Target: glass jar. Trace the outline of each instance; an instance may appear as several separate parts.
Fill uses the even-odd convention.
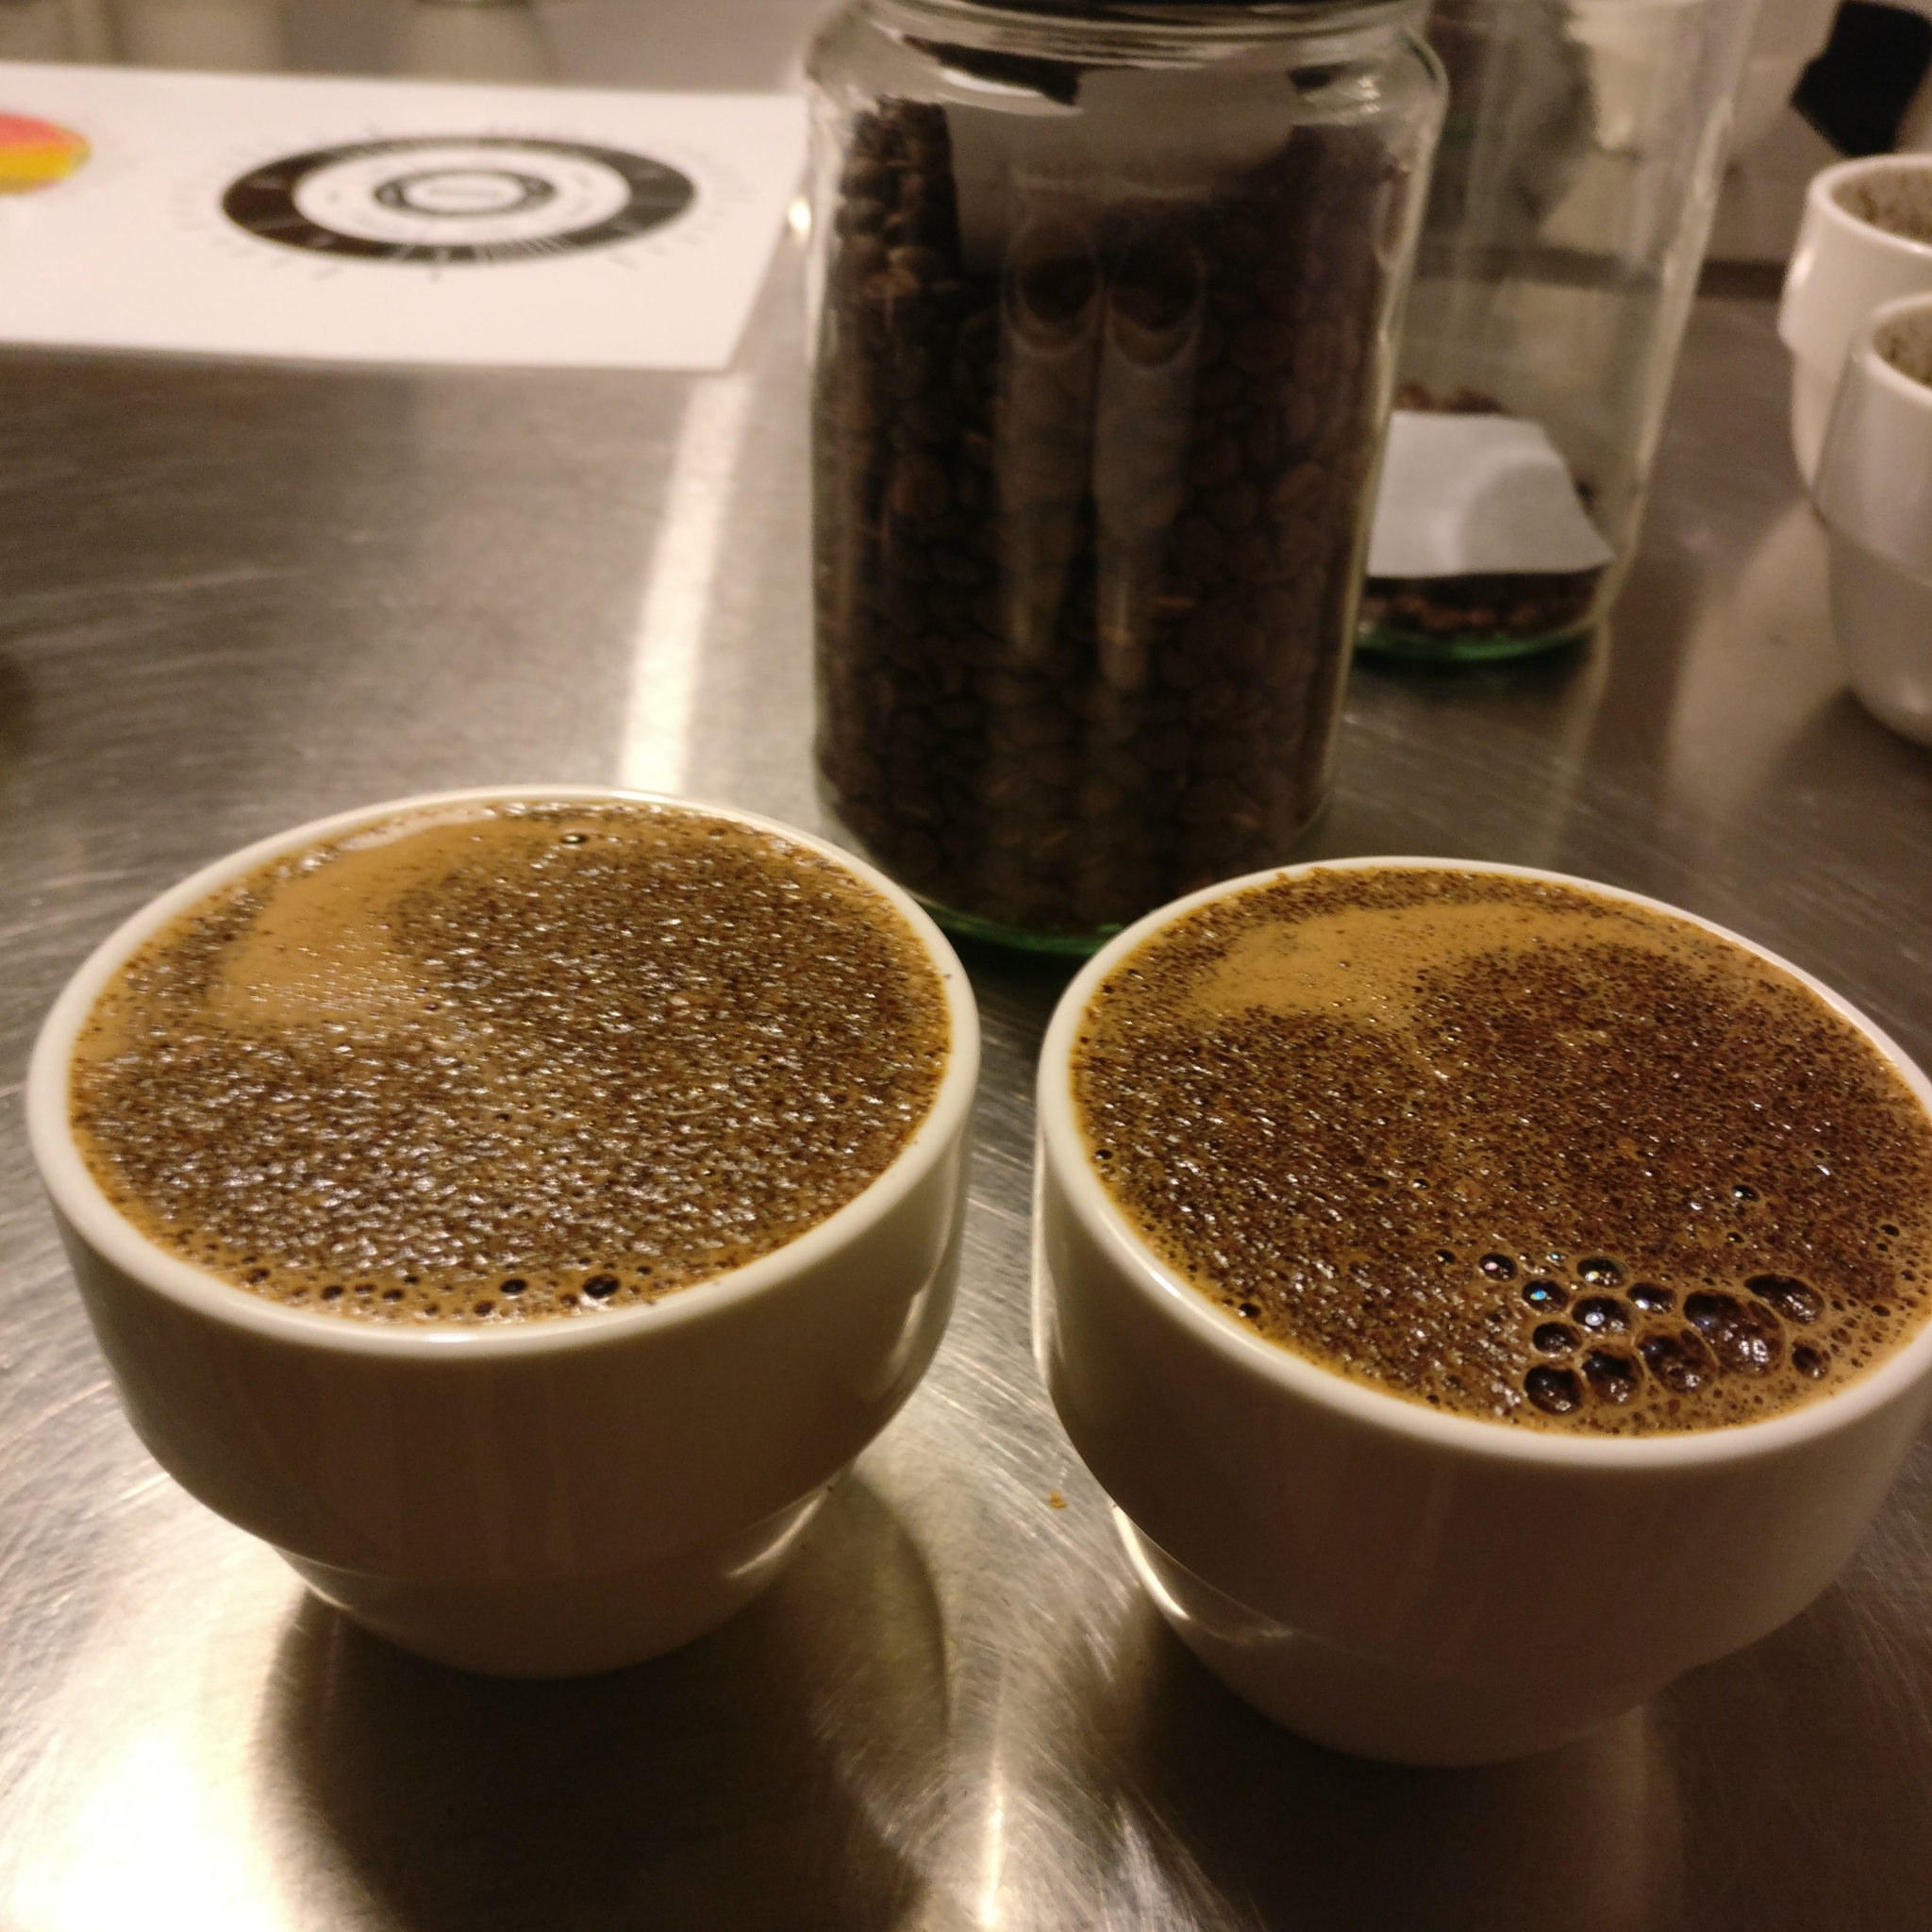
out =
[[[1179,891],[1288,858],[1323,803],[1392,370],[1391,325],[1407,276],[1443,89],[1406,0],[1346,5],[986,5],[968,0],[858,0],[825,28],[814,52],[814,508],[819,767],[826,808],[849,840],[958,930],[1046,950],[1080,951]]]
[[[1520,655],[1582,637],[1598,624],[1618,593],[1634,548],[1653,454],[1721,180],[1732,101],[1750,39],[1757,0],[1434,0],[1427,33],[1449,75],[1450,107],[1427,208],[1399,359],[1401,378],[1362,609],[1363,648],[1424,658],[1483,659]]]

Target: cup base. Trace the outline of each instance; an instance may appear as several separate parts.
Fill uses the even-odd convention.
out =
[[[422,1581],[343,1570],[280,1551],[315,1593],[373,1634],[433,1661],[489,1675],[537,1679],[593,1674],[645,1661],[702,1637],[745,1607],[784,1569],[828,1491],[822,1489],[731,1539],[662,1557],[621,1573],[508,1581]]]
[[[1175,1635],[1216,1677],[1262,1714],[1309,1740],[1346,1754],[1395,1764],[1427,1767],[1473,1767],[1525,1757],[1564,1744],[1643,1702],[1647,1692],[1618,1687],[1585,1704],[1572,1699],[1557,1709],[1532,1689],[1513,1699],[1498,1685],[1430,1676],[1341,1649],[1290,1628],[1232,1599],[1173,1558],[1116,1507],[1115,1527],[1138,1579]]]
[[[1852,688],[1865,708],[1890,728],[1923,744],[1932,745],[1932,582],[1910,575],[1834,528],[1830,541],[1829,584],[1833,626]]]

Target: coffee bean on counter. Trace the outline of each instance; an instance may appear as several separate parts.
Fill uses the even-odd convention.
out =
[[[1376,341],[1389,293],[1375,244],[1414,183],[1370,130],[1309,125],[1199,200],[1091,203],[1064,194],[1020,200],[999,265],[968,262],[962,252],[945,110],[891,100],[852,122],[831,237],[816,375],[814,474],[820,771],[830,808],[876,861],[940,908],[1037,934],[1096,934],[1192,887],[1285,859],[1319,807],[1354,619],[1367,478],[1381,425]]]

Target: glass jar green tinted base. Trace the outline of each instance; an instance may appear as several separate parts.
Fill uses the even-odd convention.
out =
[[[1445,627],[1422,630],[1394,622],[1364,620],[1357,634],[1357,651],[1379,658],[1424,663],[1490,663],[1534,656],[1573,644],[1587,637],[1595,626],[1592,619],[1552,629],[1511,630],[1495,627]]]
[[[915,888],[908,888],[924,908],[947,932],[964,939],[1031,953],[1072,959],[1090,957],[1130,922],[1126,921],[1077,930],[1028,925],[956,908]],[[827,837],[885,870],[882,859],[841,821],[829,788],[822,781],[818,790]],[[1258,860],[1248,870],[1262,871],[1272,864],[1294,864],[1311,856],[1311,848],[1326,813],[1332,793],[1324,793],[1314,814],[1289,850],[1273,859]],[[1175,897],[1213,880],[1205,878],[1176,886],[1168,897]]]
[[[937,923],[956,937],[1039,954],[1072,958],[1090,957],[1123,928],[1116,925],[1083,934],[1060,934],[1036,931],[958,911],[938,903],[921,899]]]
[[[1364,627],[1358,636],[1357,650],[1385,661],[1422,664],[1485,664],[1507,661],[1536,656],[1577,642],[1590,634],[1591,625],[1561,632],[1526,637],[1487,632],[1468,632],[1419,635],[1385,626]]]
[[[1363,588],[1357,649],[1381,658],[1433,663],[1489,663],[1530,656],[1572,644],[1589,636],[1607,615],[1624,574],[1612,565],[1567,574],[1514,573],[1439,578],[1388,579],[1370,577]]]

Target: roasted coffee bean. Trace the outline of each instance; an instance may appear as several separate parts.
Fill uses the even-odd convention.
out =
[[[1352,575],[1378,422],[1374,358],[1389,295],[1374,236],[1415,188],[1366,129],[1307,126],[1203,199],[1020,204],[1000,262],[962,253],[945,109],[891,101],[853,124],[830,240],[816,378],[814,480],[820,768],[829,808],[869,852],[943,908],[1044,932],[1094,933],[1197,883],[1283,860],[1319,806],[1356,594]]]
[[[888,217],[888,208],[880,202],[858,194],[841,204],[836,218],[839,232],[845,236],[877,233],[882,228]]]
[[[1777,1361],[1783,1347],[1782,1328],[1769,1308],[1756,1302],[1746,1303],[1726,1292],[1699,1291],[1687,1296],[1683,1310],[1721,1366],[1730,1372],[1756,1374],[1767,1373]]]
[[[1364,586],[1360,617],[1366,635],[1400,648],[1392,640],[1407,636],[1443,640],[1466,637],[1480,644],[1556,641],[1580,634],[1587,627],[1603,572],[1591,570],[1577,573],[1509,574],[1410,579],[1371,577]]]

